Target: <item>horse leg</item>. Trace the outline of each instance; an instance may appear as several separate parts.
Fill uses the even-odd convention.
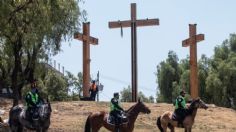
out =
[[[17,128],[17,132],[23,132],[23,126],[19,125]]]
[[[47,132],[48,129],[47,128],[43,128],[42,131],[43,132]]]
[[[188,128],[185,128],[185,132],[188,132],[187,129]]]
[[[185,132],[191,132],[191,127],[185,127]]]
[[[36,128],[36,132],[43,132],[43,128],[39,127],[40,128]]]
[[[170,132],[175,132],[175,130],[174,126],[169,123],[168,126],[168,128],[172,131]]]
[[[161,125],[162,129],[163,127],[163,132],[167,132],[168,125],[164,123],[162,124]]]
[[[189,127],[188,130],[188,132],[191,132],[191,129],[193,128]]]
[[[99,131],[102,126],[101,125],[97,125],[99,126],[92,127],[92,132],[99,132]]]

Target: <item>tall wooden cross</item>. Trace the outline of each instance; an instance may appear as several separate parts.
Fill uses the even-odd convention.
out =
[[[90,60],[91,62],[90,57],[90,44],[97,45],[98,45],[98,39],[90,36],[90,24],[89,22],[87,23],[83,23],[83,34],[79,33],[75,33],[74,38],[75,39],[82,41],[83,41],[83,97],[89,97],[90,95],[89,96],[90,79]]]
[[[200,34],[196,35],[196,28],[197,24],[189,24],[189,38],[183,41],[182,42],[182,46],[185,47],[190,46],[190,91],[191,97],[195,99],[195,98],[199,97],[198,80],[198,76],[197,59],[197,42],[204,40],[204,34]]]
[[[132,73],[131,71],[132,77],[132,102],[137,102],[137,92],[138,92],[137,88],[138,84],[137,79],[137,33],[136,28],[139,26],[144,26],[159,25],[159,20],[157,19],[145,19],[137,20],[136,17],[136,3],[132,3],[131,6],[131,20],[119,21],[109,22],[109,28],[122,28],[131,27],[131,61],[131,65]]]

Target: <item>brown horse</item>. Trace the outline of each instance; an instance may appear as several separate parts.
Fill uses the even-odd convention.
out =
[[[202,100],[198,98],[199,99],[193,100],[188,109],[190,113],[188,116],[186,116],[183,122],[183,127],[185,128],[185,132],[191,132],[192,126],[194,122],[195,117],[197,113],[197,109],[200,108],[202,108],[207,109],[208,107]],[[161,132],[167,132],[167,127],[172,131],[170,132],[174,132],[176,130],[173,128],[178,127],[178,122],[172,119],[173,112],[165,111],[161,116],[157,118],[157,125]]]
[[[108,114],[103,111],[100,112],[94,113],[93,113],[89,115],[86,121],[85,130],[85,132],[98,132],[103,125],[106,129],[107,129],[113,132],[115,132],[116,128],[115,125],[114,125],[107,123],[108,115]],[[137,117],[140,112],[149,114],[151,112],[149,108],[147,107],[139,100],[138,102],[126,111],[128,120],[128,123],[120,125],[119,127],[119,131],[122,132],[132,132],[134,128],[134,124]]]

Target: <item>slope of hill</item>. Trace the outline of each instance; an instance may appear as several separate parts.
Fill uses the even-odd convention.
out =
[[[49,132],[84,132],[84,127],[85,121],[90,112],[95,112],[103,110],[104,111],[109,111],[109,103],[105,102],[95,102],[78,101],[74,102],[56,102],[52,103],[53,113],[52,111],[52,116],[51,120],[52,120]],[[236,132],[236,111],[230,109],[219,107],[211,107],[207,110],[199,109],[198,111],[193,128],[193,132]],[[156,125],[156,118],[166,111],[171,111],[175,108],[170,104],[160,103],[158,104],[146,104],[151,110],[151,114],[147,115],[148,114],[140,114],[137,119],[135,124],[135,128],[134,132],[155,132],[159,131]],[[0,103],[0,109],[8,111],[11,105],[8,100],[7,103]],[[132,103],[122,103],[125,109],[127,109],[134,104]],[[3,116],[4,119],[9,117],[7,111]],[[184,129],[176,129],[177,132],[182,132]],[[103,128],[99,131],[104,132],[108,131]]]

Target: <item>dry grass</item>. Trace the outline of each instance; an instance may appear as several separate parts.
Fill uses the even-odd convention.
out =
[[[109,111],[109,103],[105,102],[95,102],[78,101],[74,102],[56,102],[52,103],[53,111],[51,120],[52,120],[49,132],[83,132],[84,128],[85,121],[90,112],[103,111]],[[219,107],[211,108],[207,110],[201,110],[203,109],[198,110],[198,114],[197,114],[193,128],[193,132],[236,132],[236,111],[230,109]],[[157,132],[159,131],[155,124],[156,124],[156,120],[157,116],[161,115],[165,111],[171,111],[175,108],[170,104],[160,103],[158,104],[145,104],[150,108],[152,112],[148,115],[144,114],[139,115],[135,124],[135,128],[134,132]],[[0,102],[0,108],[8,111],[11,105],[1,104]],[[132,103],[123,103],[124,108],[127,109],[134,104]],[[99,132],[108,132],[103,127]],[[176,129],[177,132],[182,132],[184,129]],[[5,113],[3,118],[7,118],[8,114],[9,113]]]

